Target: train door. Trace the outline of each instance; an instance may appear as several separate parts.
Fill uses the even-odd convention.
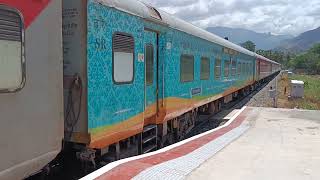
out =
[[[256,64],[256,60],[253,60],[252,63],[252,81],[255,81],[256,77],[257,68],[256,70],[257,67]]]
[[[256,75],[257,81],[261,80],[260,79],[260,60],[257,59],[256,62],[256,70],[257,68]]]
[[[155,119],[158,109],[158,93],[157,95],[158,89],[158,50],[158,46],[157,39],[158,35],[156,32],[148,31],[146,29],[145,34],[144,40],[145,50],[145,112],[144,116],[145,122],[144,124],[146,125],[155,123]]]

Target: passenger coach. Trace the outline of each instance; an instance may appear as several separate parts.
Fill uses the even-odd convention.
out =
[[[244,94],[253,89],[258,81],[268,77],[278,70],[272,69],[274,62],[197,27],[141,2],[132,0],[115,1],[111,0],[85,0],[80,1],[64,1],[64,37],[65,97],[70,96],[70,87],[75,78],[82,81],[82,94],[77,96],[78,100],[82,97],[80,112],[79,119],[69,121],[68,114],[66,119],[68,136],[67,141],[83,144],[95,151],[84,148],[82,154],[93,153],[101,155],[113,153],[117,158],[130,147],[131,138],[138,139],[139,153],[145,153],[160,147],[165,143],[181,139],[194,126],[196,114],[201,111],[216,112],[220,110],[223,103],[228,103],[238,96]],[[73,103],[67,102],[71,107]]]

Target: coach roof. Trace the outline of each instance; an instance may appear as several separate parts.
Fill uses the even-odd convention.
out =
[[[135,0],[94,0],[101,4],[106,6],[115,8],[122,11],[153,21],[160,22],[170,27],[181,31],[198,37],[215,43],[237,51],[251,56],[255,56],[255,53],[252,52],[235,44],[231,43],[231,42],[209,32],[204,30],[189,23],[173,16],[163,11],[160,11],[139,1]],[[160,19],[155,17],[155,13],[160,15]]]
[[[255,56],[259,59],[264,60],[268,62],[269,62],[280,65],[280,64],[265,57],[261,55],[255,53]]]

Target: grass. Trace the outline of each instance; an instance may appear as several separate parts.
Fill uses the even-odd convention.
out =
[[[320,76],[302,75],[295,75],[290,78],[291,79],[292,79],[304,81],[305,85],[305,90],[304,88],[306,98],[309,98],[310,100],[314,100],[318,102],[320,102]]]
[[[279,80],[280,94],[279,99],[280,107],[289,108],[296,108],[314,110],[320,110],[320,76],[318,75],[293,75],[292,77],[288,78],[289,77],[280,78]],[[288,95],[290,91],[290,80],[299,80],[304,81],[305,85],[304,90],[304,98],[300,98],[289,100],[288,99]],[[286,87],[287,91],[285,94],[284,90],[284,87]]]

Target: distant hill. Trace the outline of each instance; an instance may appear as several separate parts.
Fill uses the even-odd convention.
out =
[[[320,43],[320,27],[318,28],[313,30],[307,31],[294,38],[288,40],[284,40],[277,48],[274,49],[288,52],[302,52],[307,50],[312,47],[315,43]]]
[[[249,40],[255,43],[256,45],[256,49],[260,49],[267,50],[273,49],[279,46],[280,46],[280,44],[286,40],[293,38],[293,36],[287,35],[273,35],[270,33],[258,33],[254,31],[238,28],[218,27],[208,27],[207,30],[208,31],[213,33],[224,38],[224,37],[228,37],[230,41],[239,44]]]

